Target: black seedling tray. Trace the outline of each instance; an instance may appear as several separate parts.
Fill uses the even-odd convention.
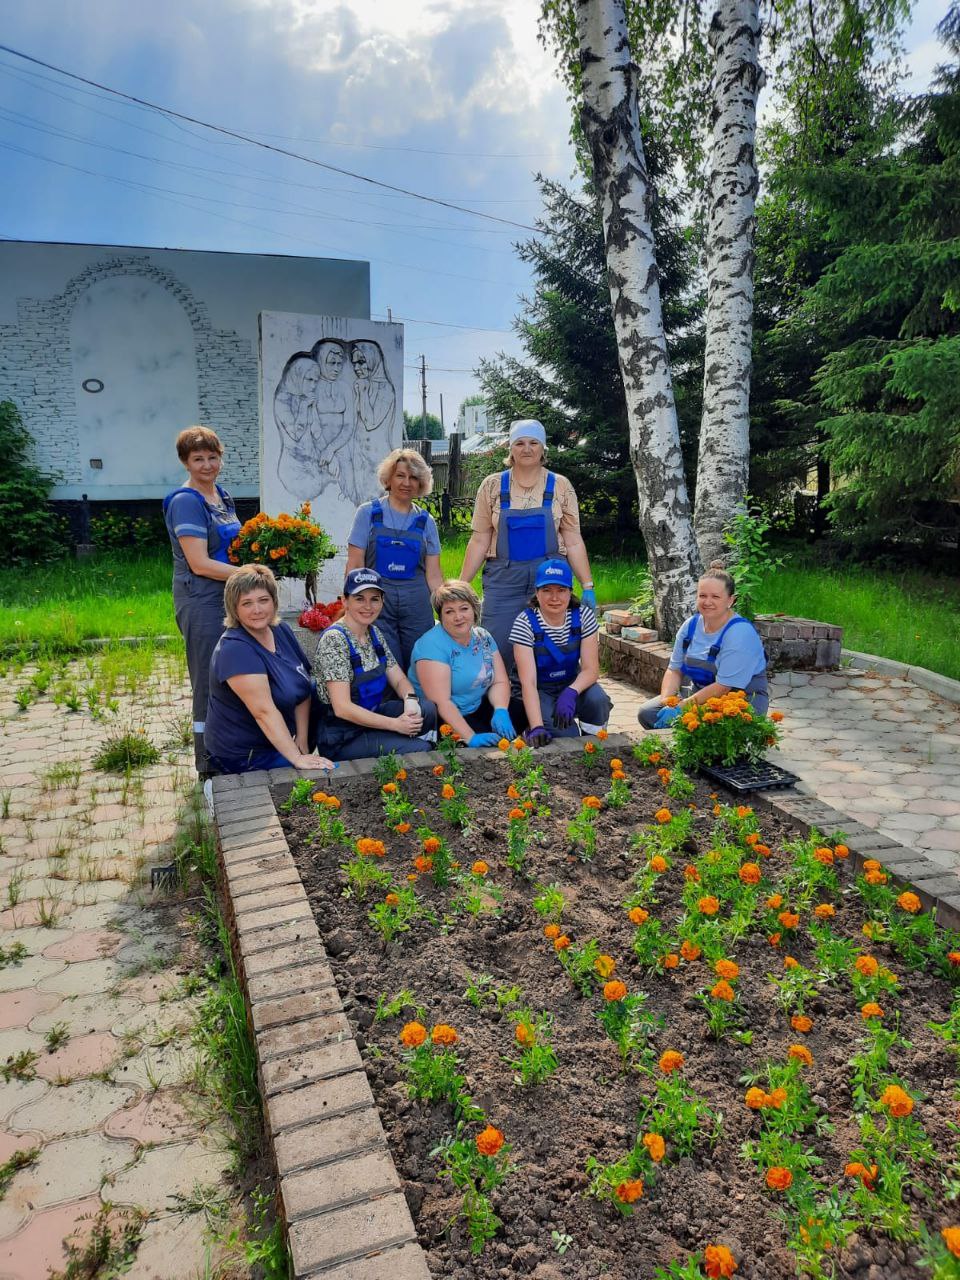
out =
[[[700,772],[707,778],[720,783],[736,792],[744,792],[788,788],[799,780],[798,776],[791,773],[777,765],[764,761],[751,762],[744,761],[729,765],[701,766]]]

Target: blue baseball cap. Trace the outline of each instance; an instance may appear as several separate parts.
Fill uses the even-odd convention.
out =
[[[366,589],[372,588],[383,592],[382,579],[379,573],[369,568],[361,568],[349,571],[346,576],[342,595],[347,596],[352,596]]]
[[[572,590],[573,586],[573,572],[566,560],[559,558],[551,558],[544,561],[537,570],[535,581],[535,589],[550,585],[565,587]]]

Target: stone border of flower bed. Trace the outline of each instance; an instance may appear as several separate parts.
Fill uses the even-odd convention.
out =
[[[235,965],[244,990],[257,1059],[267,1134],[278,1173],[280,1206],[285,1222],[295,1280],[431,1280],[362,1064],[308,900],[277,815],[270,788],[304,776],[291,768],[214,778],[213,791],[219,864]],[[790,790],[748,796],[756,811],[783,814],[806,833],[814,826],[827,835],[843,830],[856,870],[869,858],[878,859],[898,882],[911,886],[942,927],[960,929],[960,880],[932,861],[815,799]],[[372,773],[374,760],[343,763],[334,775],[316,775],[329,791],[342,780]],[[565,739],[546,747],[548,754],[580,751],[580,739]],[[626,750],[642,735],[610,735],[606,748]],[[405,769],[432,766],[435,756],[427,753],[404,758]],[[480,757],[500,759],[493,750]]]

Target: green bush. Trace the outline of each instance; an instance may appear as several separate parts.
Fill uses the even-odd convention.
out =
[[[0,526],[5,530],[7,562],[15,564],[30,564],[64,557],[69,547],[67,520],[55,513],[49,502],[49,495],[56,481],[55,477],[44,473],[29,461],[28,456],[32,440],[14,403],[4,399],[0,404]]]

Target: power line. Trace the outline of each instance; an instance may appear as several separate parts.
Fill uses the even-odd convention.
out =
[[[202,120],[124,92],[69,71],[1,43],[0,50],[71,79],[159,113],[167,117],[200,126],[211,131],[272,152],[301,161],[354,180],[372,185],[410,198],[438,205],[452,210],[535,233],[537,228],[398,186],[321,161],[273,144],[264,142],[234,130]]]
[[[404,316],[392,315],[392,319],[407,322],[449,328],[471,332],[482,332],[512,334],[513,330],[478,326],[470,326],[440,321],[419,319]],[[387,319],[386,315],[381,317],[373,317]]]

